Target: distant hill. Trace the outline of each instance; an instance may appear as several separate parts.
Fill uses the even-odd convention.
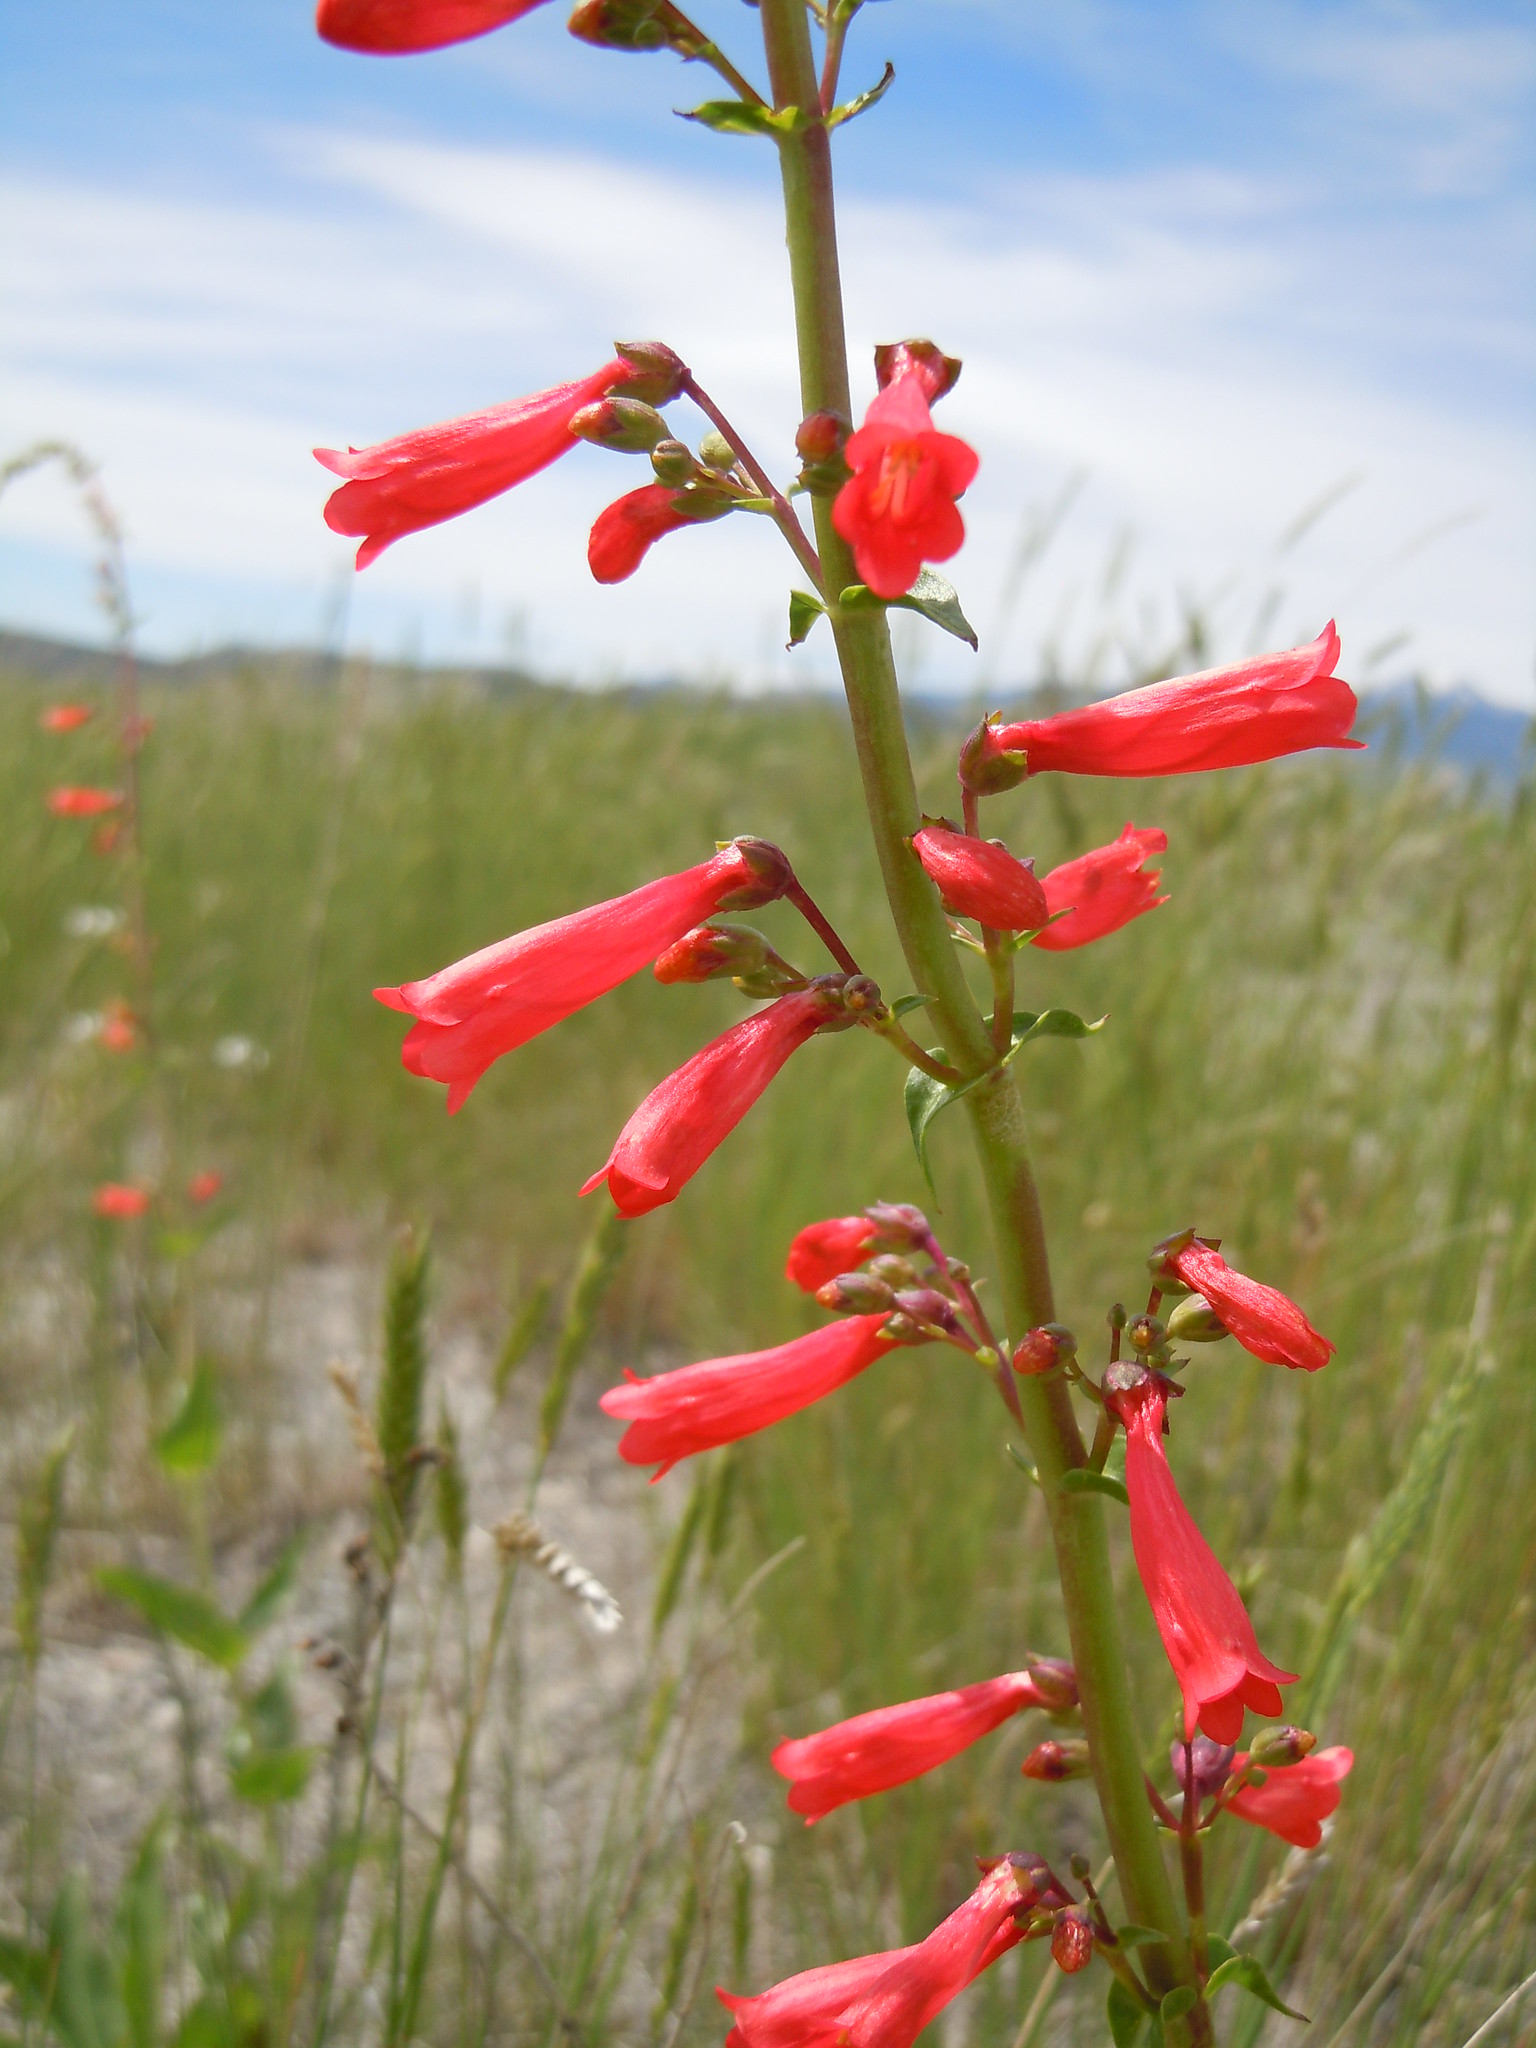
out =
[[[1536,720],[1522,712],[1491,703],[1468,689],[1436,694],[1411,681],[1371,692],[1362,699],[1361,727],[1376,744],[1415,759],[1431,753],[1456,768],[1512,780],[1536,743]],[[335,673],[336,657],[314,650],[272,650],[231,646],[173,662],[140,657],[139,668],[146,681],[190,686],[243,670],[256,669],[302,683],[322,685]],[[115,675],[115,656],[108,650],[0,629],[0,676],[25,676],[58,688],[105,686]],[[476,684],[496,694],[553,686],[520,669],[444,667],[398,672],[428,684],[434,678]],[[965,707],[945,698],[922,696],[912,708],[941,721],[968,716]],[[1015,705],[1030,695],[1030,686],[1021,684],[990,693]],[[393,675],[398,665],[382,662],[378,667]]]

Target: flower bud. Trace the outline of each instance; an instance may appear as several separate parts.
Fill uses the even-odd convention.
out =
[[[1034,1656],[1025,1665],[1028,1676],[1051,1713],[1065,1713],[1078,1706],[1079,1694],[1074,1665],[1065,1660]]]
[[[630,453],[649,453],[668,433],[667,423],[659,411],[644,401],[618,395],[609,395],[581,408],[570,420],[570,432],[578,438],[612,451]]]
[[[885,1253],[868,1262],[870,1270],[894,1288],[908,1288],[920,1285],[921,1281],[917,1268],[908,1260],[894,1253]]]
[[[816,1290],[815,1299],[824,1307],[837,1313],[856,1314],[872,1314],[895,1308],[897,1298],[889,1285],[868,1272],[854,1271],[836,1277]]]
[[[932,1341],[929,1332],[904,1314],[897,1312],[891,1315],[881,1327],[881,1335],[893,1343],[913,1345],[926,1343]]]
[[[1176,1303],[1165,1321],[1168,1339],[1174,1343],[1210,1343],[1222,1340],[1230,1334],[1225,1325],[1201,1295],[1191,1294]]]
[[[913,1205],[877,1202],[868,1206],[865,1212],[877,1231],[876,1243],[883,1249],[895,1252],[926,1249],[931,1233],[926,1215]]]
[[[795,438],[796,450],[807,463],[819,464],[840,453],[849,435],[849,425],[840,415],[831,411],[820,411],[808,415],[797,428]]]
[[[669,437],[658,441],[650,450],[653,470],[658,481],[669,487],[680,487],[692,480],[698,468],[698,462],[692,451],[680,440]]]
[[[1185,1789],[1188,1770],[1192,1767],[1194,1783],[1193,1790],[1197,1800],[1213,1795],[1227,1781],[1236,1745],[1223,1745],[1197,1734],[1190,1745],[1190,1756],[1187,1764],[1184,1744],[1176,1739],[1169,1748],[1170,1767],[1181,1790]]]
[[[961,784],[978,796],[999,794],[1017,786],[1028,775],[1028,757],[1025,751],[1005,748],[997,736],[994,714],[979,725],[963,744],[959,754],[958,771]]]
[[[1161,1320],[1153,1315],[1142,1313],[1131,1317],[1126,1324],[1126,1335],[1133,1349],[1142,1354],[1157,1357],[1167,1352],[1167,1332]]]
[[[885,1015],[885,1007],[878,984],[868,976],[853,975],[846,977],[843,987],[843,999],[846,1009],[855,1016],[867,1016],[877,1019]]]
[[[874,363],[879,387],[883,390],[899,376],[913,374],[918,376],[930,405],[953,388],[961,373],[962,360],[946,355],[929,339],[910,339],[896,343],[877,345],[874,351]]]
[[[771,842],[751,836],[742,836],[720,844],[720,851],[732,846],[756,879],[742,888],[718,899],[717,908],[723,911],[739,911],[757,908],[782,896],[794,882],[794,871],[786,854]]]
[[[733,468],[737,460],[736,452],[726,437],[717,430],[711,429],[702,438],[699,451],[701,460],[712,469],[728,472]]]
[[[652,968],[655,978],[663,984],[698,983],[729,976],[744,994],[770,998],[806,985],[806,977],[780,956],[758,932],[746,926],[705,924],[695,928],[660,955]]]
[[[1006,1859],[1012,1869],[1024,1895],[1020,1906],[1043,1906],[1049,1909],[1068,1906],[1073,1903],[1071,1896],[1064,1888],[1045,1859],[1030,1853],[1010,1852]]]
[[[1249,1764],[1265,1768],[1284,1767],[1298,1763],[1316,1747],[1316,1736],[1305,1730],[1287,1725],[1261,1730],[1255,1735],[1249,1755]]]
[[[1091,1918],[1082,1906],[1071,1906],[1057,1916],[1051,1939],[1051,1957],[1063,1972],[1071,1974],[1086,1968],[1093,1958],[1095,1936]]]
[[[1037,1327],[1026,1334],[1014,1351],[1012,1362],[1014,1370],[1022,1376],[1039,1375],[1052,1370],[1066,1358],[1076,1354],[1076,1342],[1070,1330],[1059,1324],[1051,1324]]]
[[[657,406],[665,405],[680,394],[688,376],[688,370],[681,358],[668,345],[655,341],[615,343],[615,352],[631,368],[621,387],[625,394]]]
[[[1106,1395],[1128,1393],[1140,1386],[1151,1377],[1144,1365],[1133,1359],[1121,1359],[1106,1367],[1101,1384]]]
[[[1060,1782],[1089,1776],[1092,1772],[1087,1740],[1075,1738],[1065,1741],[1048,1740],[1036,1746],[1024,1760],[1021,1769],[1023,1776],[1039,1782]]]
[[[699,58],[711,45],[669,0],[580,0],[567,23],[572,34],[595,46],[640,53],[669,47],[685,58]]]
[[[956,1327],[954,1307],[949,1298],[935,1289],[920,1287],[901,1290],[895,1297],[898,1308],[915,1321],[919,1321],[948,1330]]]

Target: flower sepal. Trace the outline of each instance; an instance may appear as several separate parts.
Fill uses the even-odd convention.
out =
[[[752,997],[771,998],[808,985],[808,978],[780,956],[761,934],[749,926],[705,924],[688,933],[659,957],[652,968],[655,979],[663,984],[698,983],[729,977],[739,992]]]
[[[668,0],[580,0],[567,22],[572,35],[595,46],[635,53],[670,49],[686,59],[697,59],[713,52],[714,44]]]
[[[613,452],[650,454],[669,433],[668,424],[662,414],[647,401],[618,393],[610,393],[579,410],[571,419],[570,432],[577,438]]]

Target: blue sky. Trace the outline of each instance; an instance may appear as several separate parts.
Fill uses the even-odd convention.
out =
[[[1525,5],[1074,0],[873,0],[856,24],[846,78],[858,87],[893,59],[897,86],[838,143],[851,340],[865,397],[871,341],[930,331],[968,364],[943,420],[983,453],[954,579],[984,639],[980,658],[905,620],[908,670],[930,686],[1005,684],[1050,662],[1110,684],[1173,637],[1184,606],[1208,611],[1222,653],[1309,636],[1336,612],[1352,675],[1382,681],[1411,670],[1535,706],[1536,414],[1532,172],[1536,37]],[[710,137],[670,112],[718,89],[696,68],[575,45],[554,5],[489,38],[423,59],[371,61],[320,46],[302,0],[54,0],[2,15],[0,453],[43,434],[74,437],[96,457],[125,520],[147,647],[313,640],[345,586],[350,643],[435,658],[519,659],[584,680],[673,675],[767,686],[828,679],[827,649],[782,650],[788,566],[764,524],[740,518],[670,540],[629,585],[598,591],[584,570],[584,530],[605,501],[644,479],[639,467],[583,449],[502,503],[398,546],[359,579],[318,517],[327,486],[310,446],[372,440],[593,368],[614,334],[664,333],[780,466],[797,416],[773,153],[766,143]],[[0,500],[0,620],[91,638],[86,547],[62,487],[34,480]],[[699,17],[750,65],[756,18],[737,0],[700,0]],[[1008,569],[1055,509],[1061,516],[1019,587]]]

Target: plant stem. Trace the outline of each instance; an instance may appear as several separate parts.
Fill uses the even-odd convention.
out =
[[[1024,1430],[1047,1502],[1097,1788],[1126,1908],[1134,1920],[1162,1931],[1166,1941],[1146,1952],[1153,1993],[1194,1982],[1191,1958],[1144,1790],[1134,1717],[1116,1612],[1103,1513],[1097,1496],[1063,1491],[1060,1477],[1087,1460],[1064,1374],[1055,1373],[1019,1383]],[[857,579],[851,552],[833,525],[827,499],[813,501],[817,538],[869,815],[890,907],[910,970],[955,1065],[968,1075],[984,1074],[995,1058],[988,1029],[967,988],[938,897],[908,843],[921,821],[884,612],[843,610],[836,595]],[[814,119],[779,142],[804,410],[851,414],[828,130]],[[1055,1319],[1048,1256],[1020,1096],[1011,1071],[999,1069],[965,1097],[992,1215],[1005,1311],[1018,1331]],[[819,91],[804,0],[761,0],[760,12],[775,108],[817,109]]]

